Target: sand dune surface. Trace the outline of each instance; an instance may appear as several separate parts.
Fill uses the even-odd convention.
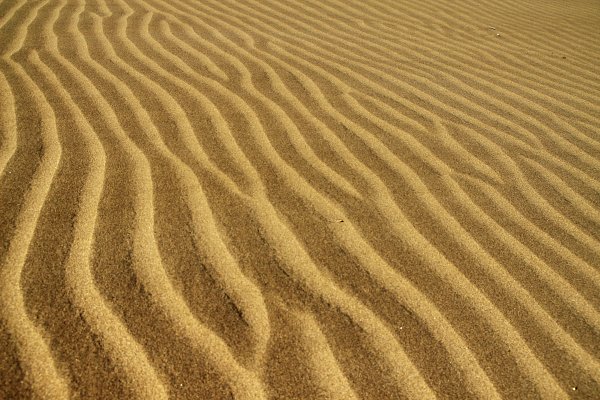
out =
[[[5,0],[0,2],[0,399],[564,399],[600,399],[600,3],[596,0],[459,1],[327,0]]]

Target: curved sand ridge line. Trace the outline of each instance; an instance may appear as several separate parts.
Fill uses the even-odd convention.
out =
[[[598,76],[600,6],[590,1],[535,3],[422,2],[410,5],[394,1],[70,0],[31,2],[12,0],[0,5],[0,398],[391,398],[594,398],[600,391],[600,87]]]

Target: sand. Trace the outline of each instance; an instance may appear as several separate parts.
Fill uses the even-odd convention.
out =
[[[600,4],[597,0],[459,1],[327,0],[3,0],[0,9],[0,399],[473,399],[600,398]]]

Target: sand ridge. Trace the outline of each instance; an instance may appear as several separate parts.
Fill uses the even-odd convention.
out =
[[[0,398],[251,399],[599,398],[600,386],[600,4],[594,0],[520,2],[343,0],[4,0],[0,7]]]

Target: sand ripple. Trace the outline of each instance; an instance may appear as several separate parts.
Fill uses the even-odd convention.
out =
[[[591,0],[560,2],[289,0],[7,0],[0,3],[0,398],[89,399],[253,399],[599,398],[600,387],[600,4]]]

